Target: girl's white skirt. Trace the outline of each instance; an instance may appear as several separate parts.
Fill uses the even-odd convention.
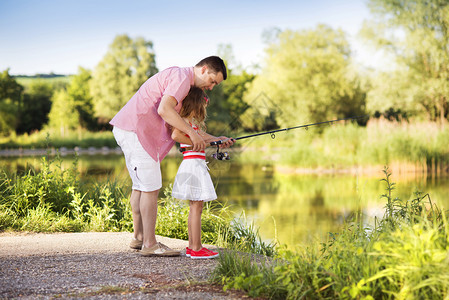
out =
[[[206,161],[203,159],[184,159],[179,168],[173,185],[172,196],[175,198],[183,200],[204,201],[209,201],[217,199],[217,197],[214,186],[207,168]]]

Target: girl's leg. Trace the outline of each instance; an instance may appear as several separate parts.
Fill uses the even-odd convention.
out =
[[[195,251],[199,251],[202,247],[201,238],[201,217],[203,206],[203,201],[190,201],[190,208],[188,221],[189,239],[189,248]]]

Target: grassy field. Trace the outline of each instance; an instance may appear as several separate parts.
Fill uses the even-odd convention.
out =
[[[43,81],[50,84],[54,85],[54,84],[58,85],[63,84],[69,84],[71,79],[71,75],[54,75],[52,76],[47,74],[43,76],[35,75],[37,76],[14,76],[14,78],[19,84],[24,86],[28,86],[32,83],[38,81]]]

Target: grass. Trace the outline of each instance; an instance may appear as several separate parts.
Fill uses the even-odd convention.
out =
[[[68,169],[62,168],[59,156],[50,160],[46,157],[42,157],[38,172],[32,166],[22,173],[10,174],[3,170],[0,174],[0,212],[2,213],[0,230],[17,230],[22,231],[45,232],[103,231],[117,231],[128,230],[132,225],[129,204],[123,188],[116,182],[107,182],[101,186],[94,183],[90,185],[82,184],[77,169],[77,161]]]
[[[10,230],[17,231],[43,232],[118,231],[133,231],[132,216],[129,200],[130,189],[129,184],[115,180],[108,180],[104,182],[81,182],[76,159],[71,167],[63,169],[59,155],[50,159],[44,156],[36,169],[29,165],[22,173],[9,174],[5,171],[0,172],[0,231]],[[221,246],[225,245],[246,251],[270,255],[274,253],[275,244],[263,242],[253,225],[248,225],[241,220],[235,220],[229,206],[213,202],[205,205],[202,215],[202,242]],[[156,228],[156,234],[168,237],[188,240],[188,228],[187,223],[189,211],[189,207],[186,202],[175,200],[171,195],[171,186],[164,191],[165,196],[158,202],[158,220]]]
[[[385,215],[371,226],[364,224],[361,213],[356,214],[346,222],[342,230],[330,234],[327,240],[322,243],[311,243],[291,251],[284,246],[263,242],[254,224],[247,224],[243,214],[240,219],[234,220],[228,206],[207,205],[203,212],[203,242],[215,244],[232,250],[221,251],[217,267],[214,271],[213,280],[225,289],[237,289],[245,291],[251,296],[275,299],[447,299],[449,295],[449,228],[445,212],[439,209],[427,194],[417,193],[414,199],[407,201],[394,197],[395,183],[391,181],[391,172],[385,167],[383,181],[385,185]],[[71,168],[62,168],[58,157],[51,159],[42,156],[39,172],[32,168],[16,174],[0,173],[0,231],[9,230],[41,232],[108,231],[132,231],[132,217],[128,198],[129,186],[119,181],[86,184],[80,181],[76,161]],[[168,187],[159,206],[157,234],[175,238],[186,239],[188,210],[186,203],[174,200]]]
[[[224,285],[224,289],[230,288],[244,290],[254,297],[265,297],[271,299],[449,299],[449,289],[449,228],[445,214],[433,204],[429,195],[417,194],[415,199],[408,201],[393,198],[395,185],[391,182],[389,168],[384,168],[386,192],[383,196],[386,200],[385,215],[371,227],[362,222],[362,216],[358,214],[348,221],[340,232],[330,234],[328,240],[321,244],[315,243],[299,248],[295,251],[280,247],[277,254],[273,259],[257,260],[249,256],[241,256],[233,252],[224,253],[219,259],[219,264],[214,274],[214,281]]]
[[[35,82],[44,82],[52,84],[66,84],[70,83],[71,79],[71,75],[60,75],[46,76],[42,76],[37,75],[33,76],[14,76],[15,80],[20,84],[24,86],[27,86]]]

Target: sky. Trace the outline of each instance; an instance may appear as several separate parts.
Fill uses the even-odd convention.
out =
[[[319,24],[326,24],[335,29],[342,29],[347,33],[357,62],[370,67],[375,62],[374,53],[357,35],[362,26],[363,21],[371,17],[365,0],[282,0],[270,1],[236,0],[218,1],[136,0],[0,0],[0,72],[8,68],[11,75],[29,75],[50,73],[63,74],[76,74],[79,66],[93,70],[107,52],[109,46],[117,35],[126,34],[132,38],[141,37],[152,42],[159,70],[172,66],[192,66],[206,56],[216,55],[219,45],[231,45],[236,62],[244,68],[263,63],[265,45],[262,35],[263,32],[272,28],[298,30],[313,29]]]

